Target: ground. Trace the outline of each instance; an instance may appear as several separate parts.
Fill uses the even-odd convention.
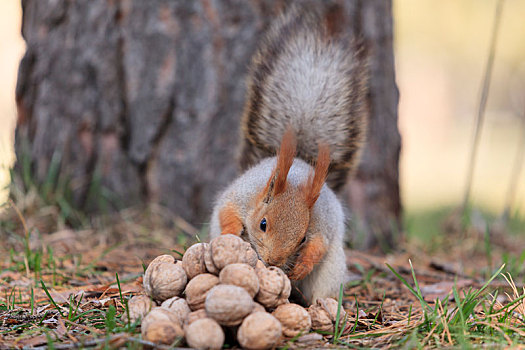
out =
[[[467,218],[447,209],[429,219],[423,215],[407,219],[405,236],[396,251],[385,254],[374,251],[347,250],[347,262],[351,278],[344,288],[343,306],[348,316],[345,328],[331,334],[311,334],[282,342],[282,348],[334,347],[363,348],[432,348],[448,346],[465,347],[525,347],[525,305],[523,297],[525,231],[521,222],[514,220],[508,225],[499,225],[475,211]],[[141,339],[139,325],[125,323],[121,318],[125,310],[125,300],[142,291],[142,276],[145,266],[157,255],[167,253],[177,256],[188,246],[205,236],[190,225],[161,208],[131,209],[109,217],[89,218],[78,216],[77,229],[71,229],[72,213],[53,205],[28,203],[27,193],[22,200],[11,201],[0,216],[0,303],[0,348],[31,347],[45,346],[57,349],[96,347],[101,348],[141,348],[148,343]]]

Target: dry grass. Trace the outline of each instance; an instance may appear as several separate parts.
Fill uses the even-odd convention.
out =
[[[126,299],[142,291],[141,280],[144,266],[154,257],[163,253],[176,254],[203,234],[157,205],[144,210],[130,209],[115,216],[89,220],[88,226],[74,230],[58,226],[60,212],[51,206],[39,208],[26,197],[25,206],[19,209],[13,205],[2,214],[0,237],[5,243],[0,250],[0,348],[43,346],[65,349],[79,347],[117,348],[122,347],[141,348],[146,344],[140,337],[139,325],[125,323],[120,317],[125,313]],[[283,339],[282,346],[286,348],[324,347],[328,348],[355,347],[393,348],[406,347],[434,348],[448,346],[514,347],[525,345],[524,297],[514,279],[523,280],[525,275],[519,260],[508,259],[519,252],[519,241],[523,247],[524,236],[493,237],[489,252],[483,234],[471,226],[469,230],[455,233],[441,232],[443,237],[430,240],[426,245],[411,237],[398,252],[384,256],[360,251],[347,250],[347,259],[351,280],[345,287],[341,305],[349,315],[345,328],[337,335],[309,335],[291,340]],[[508,265],[502,278],[494,267],[506,259]]]

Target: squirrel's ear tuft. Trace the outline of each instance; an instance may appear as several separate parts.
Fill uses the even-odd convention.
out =
[[[319,147],[318,155],[314,171],[310,173],[309,177],[305,186],[303,187],[304,191],[306,204],[308,208],[312,208],[318,198],[320,194],[321,189],[325,182],[327,176],[330,163],[330,150],[328,145],[324,144],[320,144]]]
[[[264,193],[265,195],[263,201],[268,204],[273,198],[275,196],[285,191],[287,176],[294,159],[296,152],[296,141],[295,134],[292,128],[289,126],[283,136],[277,160],[276,166],[265,188]]]

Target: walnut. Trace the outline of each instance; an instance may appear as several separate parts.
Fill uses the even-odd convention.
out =
[[[309,307],[308,312],[310,315],[313,329],[316,330],[329,332],[333,332],[337,316],[338,303],[335,299],[331,298],[321,298],[316,300],[316,304]],[[340,317],[340,324],[343,322],[346,315],[346,313],[341,306]]]
[[[185,327],[186,327],[195,321],[196,321],[203,318],[208,318],[207,314],[205,309],[198,309],[200,310],[193,311],[189,313],[185,321],[184,326]]]
[[[285,336],[290,337],[294,337],[300,334],[300,333],[304,334],[309,332],[311,327],[311,319],[308,311],[299,305],[291,303],[285,304],[279,306],[273,311],[272,315],[279,320],[282,326],[282,331]]]
[[[138,319],[142,319],[155,305],[153,301],[148,296],[144,295],[137,295],[128,300],[129,320],[132,324],[134,322]],[[123,321],[127,323],[128,315],[126,311],[123,316]]]
[[[219,283],[219,278],[216,276],[211,274],[205,273],[206,274],[197,275],[187,284],[185,292],[187,301],[190,308],[193,311],[204,308],[204,303],[209,290]]]
[[[141,324],[141,328],[148,328],[150,323],[155,323],[158,321],[168,321],[174,323],[179,324],[180,322],[178,315],[177,315],[171,311],[164,308],[158,307],[154,307],[143,319]]]
[[[176,323],[164,320],[160,320],[148,324],[148,327],[142,327],[141,331],[143,339],[154,343],[161,344],[170,345],[174,343],[179,337],[183,337],[184,333],[181,327]]]
[[[175,263],[175,259],[173,256],[166,254],[158,256],[156,258],[151,261],[150,265],[163,262],[170,263]]]
[[[185,299],[178,297],[173,297],[166,300],[161,304],[161,308],[166,309],[174,313],[179,318],[179,324],[181,327],[184,323],[188,315],[191,311]]]
[[[196,243],[190,247],[186,250],[182,259],[182,265],[189,279],[191,279],[196,276],[200,274],[206,273],[206,266],[204,260],[204,254],[208,247],[208,243]]]
[[[255,302],[254,303],[254,307],[252,311],[252,313],[257,312],[266,312],[266,310],[264,306],[259,303]]]
[[[249,293],[252,298],[256,295],[259,290],[259,281],[254,269],[250,266],[246,264],[237,263],[228,265],[222,269],[220,273],[219,278],[221,284],[229,284],[238,286],[243,288]]]
[[[215,238],[210,242],[208,248],[205,253],[205,262],[208,272],[217,275],[221,269],[230,264],[237,263],[245,263],[255,268],[257,261],[257,255],[249,243],[244,241],[237,236],[230,234],[226,234]]]
[[[206,298],[205,305],[206,313],[220,324],[226,326],[234,326],[240,324],[245,316],[251,312],[254,306],[253,300],[245,289],[232,285],[217,285],[210,290]]]
[[[256,296],[255,300],[267,308],[273,308],[279,305],[286,303],[291,292],[291,285],[290,281],[283,271],[277,267],[272,266],[268,268],[262,267],[257,268],[256,272],[259,279],[259,291]]]
[[[243,249],[244,254],[243,255],[243,260],[242,262],[247,264],[252,267],[255,268],[257,261],[259,261],[258,255],[249,242],[244,242]]]
[[[257,260],[255,268],[256,270],[259,269],[266,269],[266,266],[262,260]]]
[[[320,298],[316,300],[316,304],[319,305],[323,306],[323,307],[329,314],[332,320],[335,322],[337,315],[338,305],[338,301],[332,298]],[[340,315],[340,319],[344,318],[346,314],[345,310],[341,307]]]
[[[169,345],[175,341],[177,337],[182,337],[184,333],[180,325],[178,316],[169,310],[159,307],[155,307],[149,312],[143,320],[141,326],[141,331],[143,339],[156,343],[159,343]]]
[[[204,318],[194,321],[185,328],[185,335],[186,341],[190,347],[197,349],[221,349],[224,343],[225,337],[224,333],[220,325],[214,320],[210,318]]]
[[[148,267],[145,273],[143,283],[146,293],[155,300],[161,302],[174,296],[178,296],[185,288],[187,281],[187,277],[185,272],[180,263],[174,263],[175,259],[171,256],[167,255],[162,255],[153,260]]]
[[[270,349],[276,346],[282,334],[281,324],[279,322],[275,317],[268,313],[264,312],[257,312],[251,314],[245,318],[238,330],[237,337],[239,343],[243,348],[250,349]]]
[[[309,307],[308,311],[311,318],[312,329],[318,331],[330,332],[330,333],[334,331],[333,323],[328,313],[320,306],[316,305],[313,305]]]

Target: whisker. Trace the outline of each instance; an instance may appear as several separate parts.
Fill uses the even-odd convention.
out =
[[[257,242],[263,247],[267,249],[267,247],[264,243],[263,241],[258,238],[254,236],[248,232],[247,233],[248,235],[251,239],[256,241]]]

